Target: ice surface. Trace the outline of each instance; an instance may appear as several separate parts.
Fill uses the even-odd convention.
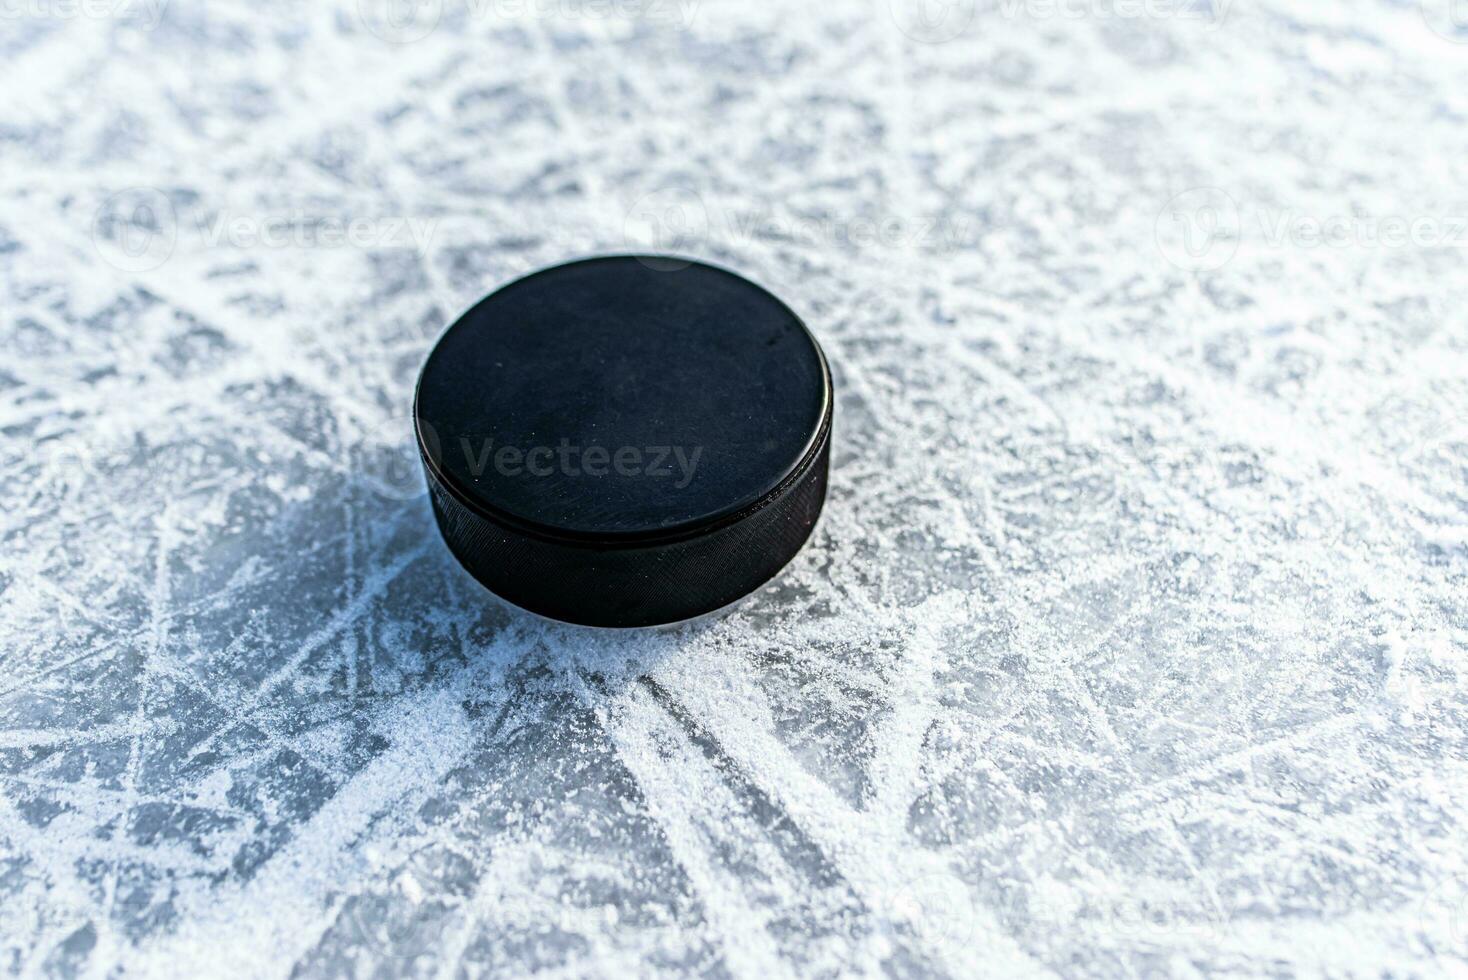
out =
[[[21,974],[330,976],[625,975],[1429,974],[1468,967],[1468,676],[1468,47],[1447,3],[929,3],[425,0],[415,4],[35,0],[0,18],[0,488],[0,968]],[[839,393],[832,493],[816,537],[780,579],[723,617],[662,632],[611,634],[550,625],[495,603],[457,568],[434,532],[418,474],[397,453],[417,367],[445,320],[495,285],[538,265],[644,243],[712,257],[766,284],[806,316],[832,356]]]

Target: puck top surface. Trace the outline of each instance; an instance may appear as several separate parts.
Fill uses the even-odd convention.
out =
[[[421,372],[414,419],[435,476],[473,506],[500,519],[558,536],[616,539],[693,531],[761,504],[810,458],[830,414],[830,378],[822,353],[800,319],[772,294],[731,272],[695,262],[671,271],[653,259],[617,255],[549,268],[504,286],[464,314],[441,338]]]

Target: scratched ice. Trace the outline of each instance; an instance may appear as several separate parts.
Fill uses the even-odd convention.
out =
[[[1095,4],[697,3],[54,3],[0,19],[0,450],[0,969],[39,975],[713,975],[1137,975],[1164,972],[1434,974],[1468,961],[1468,685],[1463,654],[1468,634],[1468,43],[1445,2]],[[491,601],[445,553],[397,441],[420,360],[445,320],[498,282],[571,256],[639,245],[704,254],[764,282],[806,316],[834,360],[840,397],[831,500],[813,541],[780,579],[722,618],[670,631],[620,635],[551,626]]]

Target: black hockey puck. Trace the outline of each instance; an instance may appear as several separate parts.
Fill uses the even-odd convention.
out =
[[[826,493],[833,397],[829,369],[818,345],[798,316],[769,292],[730,272],[703,264],[630,255],[571,262],[513,281],[478,303],[448,329],[428,358],[418,383],[414,416],[435,515],[447,545],[470,574],[503,599],[543,616],[587,626],[640,627],[681,621],[721,608],[766,583],[800,550],[818,518]]]

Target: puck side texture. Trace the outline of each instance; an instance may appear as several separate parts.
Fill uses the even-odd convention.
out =
[[[726,270],[695,262],[672,271],[652,257],[614,256],[559,265],[508,284],[468,311],[445,332],[423,367],[415,402],[415,422],[436,518],[451,552],[489,590],[533,612],[568,622],[601,626],[648,626],[688,619],[727,605],[766,582],[797,553],[811,531],[825,498],[833,397],[825,356],[798,316],[767,291]]]

